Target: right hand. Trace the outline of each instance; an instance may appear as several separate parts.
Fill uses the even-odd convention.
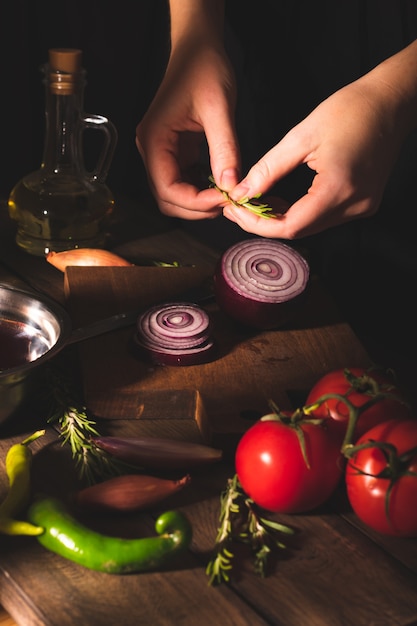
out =
[[[273,184],[302,164],[307,164],[315,173],[310,188],[291,206],[275,219],[266,220],[232,204],[225,206],[224,215],[247,232],[274,238],[295,239],[311,235],[356,219],[372,216],[379,208],[386,184],[396,161],[403,142],[408,133],[417,126],[417,39],[408,46],[383,62],[363,76],[335,92],[322,102],[302,121],[292,129],[252,167],[244,179],[229,194],[235,201],[267,192]],[[281,212],[279,204],[276,211]]]

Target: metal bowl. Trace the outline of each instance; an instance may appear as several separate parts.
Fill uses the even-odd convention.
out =
[[[0,423],[7,420],[21,408],[28,399],[36,383],[36,377],[42,365],[53,357],[66,345],[71,333],[71,320],[66,311],[53,300],[41,295],[8,285],[0,284]]]

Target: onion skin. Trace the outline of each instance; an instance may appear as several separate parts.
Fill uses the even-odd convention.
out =
[[[115,267],[121,266],[124,267],[130,267],[134,264],[116,254],[106,250],[101,249],[83,248],[57,252],[51,251],[46,256],[46,260],[52,265],[64,273],[67,266],[92,266]]]
[[[149,509],[182,489],[191,482],[191,477],[187,475],[177,480],[173,480],[145,475],[131,474],[114,477],[80,490],[74,494],[73,501],[78,506],[92,511],[129,512]]]
[[[214,277],[214,290],[217,303],[220,309],[237,321],[248,327],[264,330],[279,328],[289,321],[298,310],[307,290],[310,275],[309,266],[305,258],[297,251],[289,246],[278,241],[266,239],[249,239],[234,245],[224,252],[216,267]]]
[[[186,441],[180,441],[169,439],[149,437],[145,438],[126,438],[107,436],[92,437],[92,443],[117,459],[133,466],[159,470],[191,469],[211,464],[220,461],[223,455],[221,450],[204,445]]]
[[[196,304],[187,302],[171,302],[160,305],[156,305],[150,308],[138,317],[136,332],[133,339],[137,355],[147,357],[153,364],[177,366],[198,365],[213,360],[216,352],[214,342],[211,336],[211,324],[210,319],[206,311]]]

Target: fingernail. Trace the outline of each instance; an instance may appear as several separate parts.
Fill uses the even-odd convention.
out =
[[[248,202],[250,198],[248,185],[244,184],[240,183],[240,184],[235,187],[235,188],[231,190],[230,195],[236,202],[241,203]]]
[[[237,183],[239,174],[235,168],[229,168],[222,171],[220,179],[220,186],[222,190],[228,191],[234,187]]]

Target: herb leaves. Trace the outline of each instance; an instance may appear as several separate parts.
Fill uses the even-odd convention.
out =
[[[220,523],[215,543],[214,554],[206,568],[206,573],[209,577],[209,584],[219,584],[223,582],[230,582],[230,575],[233,568],[234,555],[232,551],[234,542],[241,542],[249,546],[253,556],[253,564],[255,573],[262,577],[266,577],[269,557],[274,549],[285,549],[286,545],[281,540],[280,535],[294,535],[294,530],[288,526],[261,516],[253,500],[246,495],[239,482],[236,473],[228,482],[226,488],[222,493],[220,499],[221,508],[219,518]]]
[[[276,216],[273,212],[273,208],[266,204],[258,202],[256,201],[261,197],[261,193],[252,199],[244,199],[238,202],[232,199],[226,191],[218,187],[215,182],[213,176],[209,175],[209,179],[211,183],[211,187],[213,187],[222,193],[226,200],[235,206],[242,208],[245,208],[251,212],[263,218],[269,219],[272,218],[276,218]]]

